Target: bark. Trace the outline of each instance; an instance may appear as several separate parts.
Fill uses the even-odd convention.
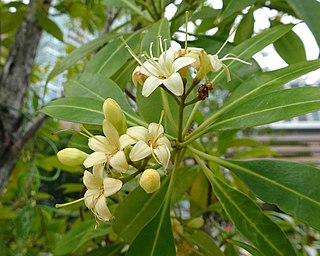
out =
[[[16,33],[14,41],[11,47],[0,77],[0,194],[6,183],[23,147],[35,133],[45,120],[44,115],[39,115],[31,121],[25,120],[23,114],[23,107],[27,91],[37,49],[42,32],[42,30],[37,19],[37,11],[47,12],[51,0],[33,0],[30,3],[24,19]]]

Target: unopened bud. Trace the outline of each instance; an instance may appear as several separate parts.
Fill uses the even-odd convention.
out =
[[[142,174],[139,182],[140,186],[144,189],[146,193],[152,193],[159,189],[160,187],[160,176],[158,172],[156,170],[152,169],[146,169]]]
[[[201,228],[204,224],[204,219],[200,217],[196,217],[198,218],[195,218],[189,221],[187,224],[188,227],[196,229]]]
[[[124,133],[125,133],[126,127],[126,119],[122,110],[116,101],[111,98],[107,98],[109,99],[106,99],[103,105],[103,110],[105,118],[114,126],[120,135]]]
[[[57,157],[60,162],[65,165],[70,166],[74,166],[81,165],[88,156],[88,154],[76,148],[66,148],[62,150],[61,150],[57,153]]]

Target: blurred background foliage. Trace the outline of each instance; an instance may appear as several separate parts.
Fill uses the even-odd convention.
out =
[[[312,32],[318,44],[320,43],[319,2],[314,0],[301,1],[295,0],[192,1],[116,0],[58,0],[50,2],[49,14],[38,4],[37,18],[43,30],[65,44],[65,50],[55,67],[34,65],[28,92],[25,98],[22,114],[28,121],[45,104],[43,96],[34,87],[37,82],[51,79],[66,69],[68,78],[82,72],[87,63],[94,56],[108,57],[99,52],[118,33],[126,33],[148,27],[165,16],[169,17],[172,36],[178,43],[184,44],[185,12],[190,11],[190,46],[203,47],[206,51],[214,54],[228,37],[233,27],[238,25],[233,42],[227,45],[226,51],[257,34],[255,11],[265,8],[275,11],[265,29],[269,29],[283,23],[283,17],[291,17],[290,23],[296,24],[303,20]],[[42,127],[32,137],[19,154],[17,162],[1,195],[0,212],[0,251],[2,255],[124,255],[125,241],[118,238],[108,222],[101,224],[97,230],[92,229],[96,221],[82,203],[63,209],[56,210],[54,205],[59,202],[66,202],[82,197],[85,191],[82,182],[83,169],[64,166],[58,162],[55,153],[69,144],[85,150],[86,141],[69,132],[52,133],[66,128],[70,129],[70,124],[48,119]],[[210,185],[201,172],[186,172],[186,182],[176,189],[176,213],[172,215],[175,220],[173,227],[179,255],[222,255],[215,244],[224,248],[224,255],[233,256],[247,251],[255,255],[259,254],[252,248],[243,242],[244,238],[237,232],[229,221],[221,206],[212,195]],[[320,246],[318,232],[282,212],[274,206],[263,203],[262,207],[274,221],[278,223],[295,244],[301,255],[318,255]],[[236,131],[218,133],[223,140],[214,140],[210,137],[206,137],[202,144],[215,149],[217,156],[232,152],[231,156],[237,159],[278,155],[266,145],[247,138],[238,138]],[[29,1],[5,1],[1,0],[1,48],[0,71],[4,66],[9,52],[14,43],[16,32],[28,11]],[[203,112],[197,115],[198,121],[205,120],[207,113],[215,111],[226,94],[226,90],[231,90],[251,74],[262,68],[256,63],[236,70],[231,83],[226,84],[224,78],[217,83],[215,93],[203,106]],[[301,39],[293,30],[274,43],[276,51],[286,63],[291,64],[306,60],[306,53]],[[65,41],[61,28],[54,22],[53,16],[67,15],[70,20],[97,39],[79,48]],[[123,62],[123,67],[115,71],[112,77],[129,96],[135,93],[129,79],[135,63],[127,57]],[[123,193],[112,196],[110,206],[112,210],[136,185],[127,183]],[[193,235],[189,237],[180,236],[178,231],[180,226],[193,231]],[[237,178],[233,176],[235,185],[239,189],[249,193],[243,183]],[[185,206],[190,199],[191,216],[184,216]],[[213,2],[218,2],[222,5],[217,9]],[[63,54],[69,56],[68,61],[64,59]],[[240,152],[233,148],[241,148]]]

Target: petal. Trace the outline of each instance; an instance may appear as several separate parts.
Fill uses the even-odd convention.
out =
[[[149,156],[152,152],[150,147],[143,141],[140,141],[136,143],[132,149],[129,155],[129,158],[133,161],[138,161],[145,158],[145,157]]]
[[[103,179],[99,176],[97,176],[88,171],[86,171],[84,172],[83,181],[84,185],[90,190],[95,189],[99,189],[101,186],[103,182]]]
[[[159,137],[163,135],[164,131],[164,129],[162,125],[157,123],[150,123],[148,127],[149,135],[151,137],[149,137],[152,142],[155,143]]]
[[[97,178],[101,179],[101,181],[103,180],[104,166],[103,164],[101,164],[93,166],[93,175]]]
[[[157,140],[157,144],[160,146],[161,145],[166,145],[169,150],[170,150],[172,149],[171,144],[167,137],[163,136],[161,137]]]
[[[106,137],[99,135],[95,136],[94,136],[90,138],[89,139],[88,144],[89,148],[93,150],[93,151],[100,152],[107,152],[112,150],[112,148]]]
[[[178,96],[181,96],[183,93],[183,82],[181,77],[179,73],[174,73],[166,79],[164,80],[162,80],[165,87],[174,94]]]
[[[123,149],[129,145],[132,145],[136,143],[137,141],[137,140],[126,134],[122,134],[124,135],[121,135],[119,140],[120,144],[120,149]]]
[[[109,120],[105,119],[104,118],[103,125],[103,131],[107,139],[111,145],[117,148],[121,147],[120,146],[119,139],[119,134],[117,130],[112,124]]]
[[[149,60],[143,63],[140,70],[141,73],[147,76],[160,76],[162,74],[158,67],[157,60],[155,59],[151,60],[153,61]]]
[[[148,136],[148,129],[142,126],[135,126],[127,129],[126,133],[131,137],[137,140],[136,143],[139,139],[140,140],[146,141],[146,140]]]
[[[107,161],[107,157],[106,157],[105,153],[101,152],[95,152],[90,155],[86,159],[83,164],[86,167],[84,168],[88,168],[92,166],[104,163]]]
[[[169,149],[166,146],[162,145],[164,146],[160,146],[154,149],[153,148],[153,153],[155,154],[157,158],[156,160],[160,162],[162,165],[164,169],[166,169],[169,163],[170,157],[170,153]]]
[[[107,206],[106,200],[104,196],[102,195],[101,195],[96,202],[96,203],[94,206],[93,211],[96,216],[99,220],[105,221],[109,221],[112,217],[112,215],[109,210]]]
[[[174,61],[174,56],[175,54],[173,49],[171,48],[169,48],[169,49],[165,51],[159,56],[159,61],[158,59],[159,66],[165,70],[168,70],[170,72],[172,69],[172,64]]]
[[[117,153],[110,158],[109,163],[114,169],[119,171],[122,172],[126,172],[128,169],[128,165],[126,157],[123,151],[118,151]]]
[[[104,196],[107,197],[117,192],[121,189],[122,185],[123,184],[121,180],[112,178],[104,178],[103,185],[104,183]]]
[[[92,210],[94,206],[95,200],[98,196],[99,196],[100,192],[99,190],[94,190],[90,189],[86,191],[84,195],[84,202],[88,209]]]
[[[210,59],[211,67],[212,71],[215,72],[219,71],[222,67],[222,62],[218,57],[217,55],[208,55]]]
[[[182,68],[191,64],[196,61],[196,59],[191,57],[182,57],[178,58],[174,61],[172,65],[173,67],[173,71],[176,72]]]
[[[163,79],[160,79],[154,76],[151,76],[147,78],[143,86],[142,90],[142,94],[144,97],[148,97],[155,89],[161,85],[164,81]]]

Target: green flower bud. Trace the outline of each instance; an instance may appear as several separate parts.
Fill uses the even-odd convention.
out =
[[[159,189],[160,187],[160,176],[158,172],[156,170],[152,169],[146,169],[142,174],[139,182],[140,186],[144,189],[146,193],[152,193]]]
[[[74,148],[66,148],[62,150],[61,150],[57,153],[57,157],[60,162],[65,165],[70,166],[74,166],[81,165],[88,156],[88,154],[78,149]]]
[[[192,228],[197,229],[201,228],[204,224],[204,219],[200,217],[196,217],[198,218],[191,219],[187,224],[188,227]]]
[[[111,98],[107,98],[109,99],[106,99],[103,105],[103,109],[104,115],[107,120],[112,123],[112,124],[117,130],[119,134],[120,135],[125,133],[127,127],[126,126],[126,119],[122,110],[116,101]]]

